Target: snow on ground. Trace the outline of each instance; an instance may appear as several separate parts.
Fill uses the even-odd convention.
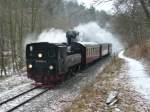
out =
[[[24,84],[31,83],[32,81],[28,79],[26,73],[22,73],[21,75],[18,74],[7,77],[6,79],[1,81],[0,84],[0,94],[4,93],[3,92],[11,90],[17,87],[18,86],[20,86]]]
[[[80,95],[80,93],[81,89],[89,84],[94,81],[95,81],[96,76],[102,71],[106,63],[110,61],[107,61],[110,59],[106,58],[97,63],[85,70],[80,73],[77,73],[76,76],[75,76],[68,80],[64,82],[58,86],[54,89],[50,90],[46,93],[28,103],[14,111],[17,112],[63,112],[63,109],[71,105],[71,103],[76,97]]]
[[[7,103],[2,105],[1,107],[0,105],[0,110],[1,108],[0,112],[5,112],[14,107],[17,105],[18,105],[23,102],[36,95],[42,92],[44,90],[40,89],[35,89],[35,90],[24,95],[19,97],[19,98],[13,100]]]
[[[34,81],[29,80],[27,77],[26,73],[25,72],[20,75],[18,74],[15,75],[12,75],[8,77],[3,80],[1,80],[0,85],[0,102],[1,102],[8,99],[13,97],[14,96],[19,94],[25,91],[31,89],[29,88],[33,88],[34,87],[30,84]]]
[[[79,97],[75,100],[74,101],[70,107],[66,109],[67,111],[68,112],[115,112],[150,112],[150,104],[140,91],[136,88],[142,85],[136,84],[134,83],[137,81],[135,77],[134,76],[134,70],[132,67],[135,66],[139,66],[139,62],[138,61],[134,60],[134,63],[130,65],[129,62],[132,60],[126,60],[123,58],[128,58],[124,56],[122,51],[119,56],[124,59],[123,60],[119,59],[118,58],[117,63],[111,63],[115,65],[110,65],[106,66],[106,70],[105,70],[96,78],[97,80],[91,85],[93,86],[87,86],[90,88],[85,88]],[[112,91],[114,91],[118,92],[118,97],[115,98],[119,100],[118,101],[112,105],[107,105],[106,102],[109,95]],[[139,70],[143,67],[137,67],[135,70]],[[110,67],[113,67],[113,69],[110,69]],[[144,69],[141,70],[144,71]],[[138,62],[138,64],[136,63],[137,62]],[[129,74],[130,71],[130,76]]]
[[[91,83],[91,82],[95,80],[96,76],[100,73],[106,64],[107,63],[109,62],[109,58],[104,58],[106,59],[101,60],[87,69],[81,72],[82,73],[77,73],[76,76],[75,76],[59,85],[54,89],[50,90],[46,93],[37,98],[30,102],[26,104],[17,110],[14,111],[18,112],[31,112],[29,111],[35,112],[39,111],[50,112],[62,112],[64,108],[70,105],[71,105],[71,101],[73,101],[79,94],[80,96],[80,90],[84,87]],[[29,80],[27,77],[25,72],[20,75],[16,74],[9,77],[8,77],[0,82],[0,100],[1,102],[5,100],[21,93],[33,87],[31,84],[34,81]],[[11,107],[12,105],[8,104],[10,105],[4,105],[3,109],[5,110],[7,106]],[[18,101],[12,103],[15,104],[13,105],[18,104]]]
[[[142,95],[142,97],[150,103],[150,74],[148,74],[145,70],[145,68],[142,62],[136,60],[131,58],[129,58],[123,55],[124,51],[122,51],[121,53],[120,51],[119,57],[125,60],[126,64],[125,67],[126,65],[127,70],[125,70],[126,74],[129,76],[129,80],[131,84],[136,90],[136,91]]]

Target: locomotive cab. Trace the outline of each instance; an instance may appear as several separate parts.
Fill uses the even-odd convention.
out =
[[[28,44],[26,48],[26,57],[27,69],[27,73],[28,77],[36,81],[37,82],[45,83],[45,82],[49,83],[47,81],[48,77],[50,82],[52,81],[50,80],[54,80],[49,77],[54,77],[56,75],[61,74],[67,70],[62,66],[65,64],[66,48],[66,46],[54,44],[52,44],[45,42],[41,42],[43,43],[36,43]],[[41,82],[42,81],[44,82]]]

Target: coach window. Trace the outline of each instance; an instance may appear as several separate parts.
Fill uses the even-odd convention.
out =
[[[90,47],[90,57],[92,53],[91,48]]]
[[[92,56],[94,53],[94,48],[92,48]]]
[[[96,54],[98,54],[98,47],[96,50]]]
[[[91,51],[90,54],[92,57],[92,48],[89,50]]]
[[[96,48],[96,53],[97,55],[98,48]]]
[[[93,48],[93,56],[95,53],[95,48]]]

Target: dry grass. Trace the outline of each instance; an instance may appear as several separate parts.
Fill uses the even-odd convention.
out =
[[[130,57],[139,59],[140,58],[146,58],[150,60],[150,56],[149,58],[150,52],[150,42],[145,42],[144,44],[140,45],[136,45],[132,47],[127,50],[126,55]]]
[[[94,82],[86,86],[81,92],[80,96],[77,97],[72,103],[72,105],[64,110],[66,112],[116,112],[115,108],[116,109],[120,109],[121,111],[128,112],[150,112],[150,105],[145,102],[139,93],[137,93],[135,89],[130,86],[128,77],[127,76],[125,72],[123,72],[122,70],[124,70],[124,66],[122,66],[124,62],[116,57],[114,55],[110,63],[104,68],[103,72],[99,74]],[[116,105],[110,106],[106,105],[106,100],[110,91],[118,91],[119,93],[118,100],[119,100]],[[121,70],[122,71],[122,72],[119,71]]]
[[[71,107],[70,107],[66,109],[65,108],[65,112],[94,112],[99,111],[101,112],[105,110],[105,112],[110,112],[113,110],[107,106],[105,102],[106,102],[107,92],[115,89],[117,89],[112,86],[114,77],[119,73],[115,72],[117,71],[121,68],[122,62],[122,61],[115,56],[114,55],[110,63],[107,65],[106,66],[101,74],[99,74],[94,82],[88,85],[81,91],[81,95],[73,101]]]

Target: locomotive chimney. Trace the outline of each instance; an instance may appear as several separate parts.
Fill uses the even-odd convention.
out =
[[[71,30],[72,31],[68,31],[66,32],[67,44],[69,45],[73,42],[75,42],[77,38],[76,38],[79,34],[79,32]]]

